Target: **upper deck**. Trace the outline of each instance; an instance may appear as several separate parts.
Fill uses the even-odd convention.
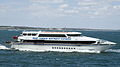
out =
[[[81,34],[83,33],[77,32],[52,32],[40,31],[23,31],[24,34],[36,34],[34,33],[39,34]]]
[[[75,36],[73,37],[77,36],[75,37],[81,36],[81,33],[79,32],[53,32],[39,31],[22,31],[24,32],[20,35],[23,36],[31,36],[44,37],[62,37]]]

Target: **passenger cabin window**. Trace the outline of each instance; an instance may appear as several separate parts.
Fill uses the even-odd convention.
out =
[[[63,34],[39,34],[39,37],[67,37]]]
[[[28,34],[28,36],[31,36],[31,34]]]
[[[32,34],[32,36],[36,36],[38,34]]]
[[[26,36],[36,36],[38,34],[36,33],[24,33],[21,35]]]
[[[79,34],[67,34],[67,36],[82,36]]]
[[[24,33],[21,35],[25,36],[28,34]]]

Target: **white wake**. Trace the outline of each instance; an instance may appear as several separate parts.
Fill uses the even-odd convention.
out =
[[[11,48],[7,48],[6,46],[0,44],[0,49],[9,49]]]
[[[113,52],[120,53],[120,49],[109,49],[104,52]]]

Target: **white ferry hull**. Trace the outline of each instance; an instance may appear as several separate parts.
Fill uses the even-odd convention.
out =
[[[108,49],[114,46],[115,45],[87,45],[83,46],[85,45],[78,46],[74,46],[66,45],[68,46],[64,45],[66,46],[61,45],[63,46],[59,45],[58,46],[56,45],[13,45],[10,47],[17,50],[28,51],[34,51],[41,52],[50,51],[63,52],[81,52],[94,53],[98,53],[103,52]]]

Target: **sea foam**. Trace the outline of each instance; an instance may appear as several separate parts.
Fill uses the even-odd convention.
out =
[[[120,49],[109,49],[104,52],[113,52],[120,53]]]
[[[7,48],[6,46],[0,44],[0,49],[9,49],[11,48]]]

